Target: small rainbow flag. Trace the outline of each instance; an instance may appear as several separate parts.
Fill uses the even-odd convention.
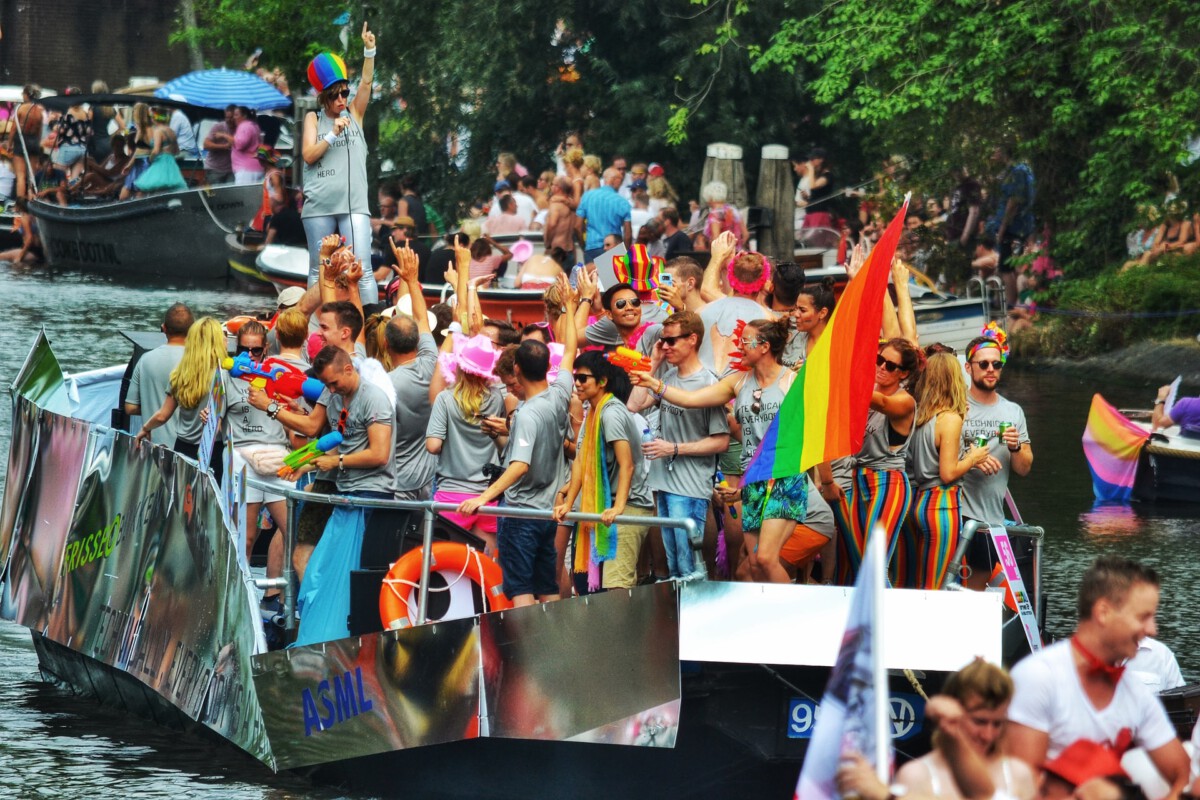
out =
[[[1129,420],[1097,393],[1093,397],[1082,441],[1084,451],[1092,477],[1095,497],[1102,501],[1128,502],[1131,497],[1140,451],[1150,435],[1148,431]]]
[[[871,252],[863,268],[846,287],[823,334],[810,351],[778,413],[768,429],[743,478],[743,484],[796,475],[817,464],[855,453],[861,449],[874,379],[885,292],[908,203],[907,199]]]

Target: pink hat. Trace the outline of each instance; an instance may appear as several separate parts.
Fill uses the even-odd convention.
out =
[[[317,353],[324,347],[326,343],[323,335],[319,332],[313,332],[309,337],[306,343],[306,348],[310,361],[315,358]]]
[[[465,373],[493,381],[495,380],[494,367],[500,356],[493,343],[486,335],[478,334],[469,338],[455,333],[454,338],[454,352],[458,368]]]

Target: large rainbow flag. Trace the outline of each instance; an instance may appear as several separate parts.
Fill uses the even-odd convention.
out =
[[[825,330],[807,356],[778,413],[763,438],[743,478],[743,484],[799,474],[817,464],[858,452],[862,445],[874,377],[886,287],[908,204],[907,198],[871,252],[865,265],[846,287]]]
[[[1092,478],[1095,497],[1102,501],[1128,502],[1131,497],[1140,451],[1150,435],[1148,431],[1129,420],[1097,393],[1093,397],[1082,441]]]

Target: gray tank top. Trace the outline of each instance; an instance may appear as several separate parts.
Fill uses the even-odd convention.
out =
[[[891,470],[904,472],[905,466],[906,454],[911,436],[898,448],[894,450],[888,445],[889,420],[883,413],[872,409],[869,413],[866,426],[866,431],[862,448],[856,456],[857,467],[882,471]]]
[[[940,477],[939,452],[935,442],[935,429],[939,414],[935,416],[919,427],[915,427],[909,439],[908,452],[908,469],[913,488],[919,491],[926,490],[943,485],[950,486],[957,485],[959,481],[944,485]]]
[[[742,446],[741,465],[743,471],[747,468],[768,428],[778,413],[785,396],[779,384],[783,378],[791,373],[786,369],[781,369],[775,383],[762,389],[761,394],[756,399],[755,394],[760,388],[754,372],[749,372],[735,399],[734,414],[742,428]]]
[[[303,218],[344,214],[369,214],[366,167],[367,147],[362,127],[347,113],[351,123],[315,164],[304,163],[302,175],[305,202],[302,211]],[[333,130],[333,120],[322,111],[317,111],[317,138],[321,138]]]

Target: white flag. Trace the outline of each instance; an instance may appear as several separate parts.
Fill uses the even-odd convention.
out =
[[[795,800],[831,800],[840,796],[835,786],[835,775],[840,763],[852,753],[859,753],[874,765],[881,781],[888,783],[892,759],[889,697],[882,653],[882,607],[886,576],[886,533],[877,525],[868,538],[866,551],[856,583],[850,611],[837,660],[820,704],[820,712],[808,747],[795,791]]]

